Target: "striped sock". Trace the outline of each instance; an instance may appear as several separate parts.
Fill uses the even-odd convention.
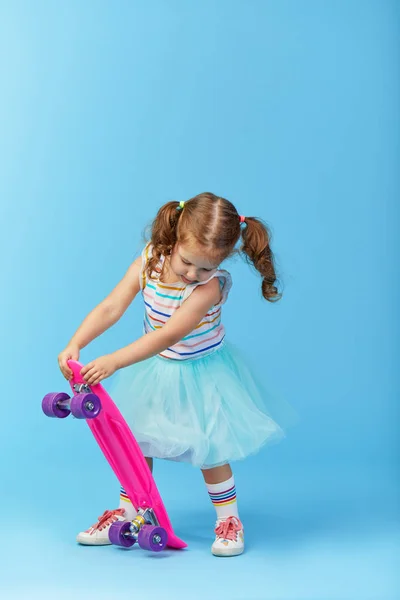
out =
[[[225,518],[231,516],[239,517],[238,512],[235,483],[233,476],[225,482],[223,482],[216,484],[206,484],[209,495],[217,513],[217,519]]]
[[[128,520],[132,520],[134,519],[136,515],[136,511],[123,487],[121,485],[120,492],[120,499],[119,508],[121,508],[125,509],[125,513],[124,517]]]

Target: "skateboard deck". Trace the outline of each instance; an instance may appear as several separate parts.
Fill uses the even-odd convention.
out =
[[[153,509],[160,526],[167,530],[167,547],[181,549],[188,545],[176,536],[156,484],[138,443],[126,422],[104,387],[100,384],[92,386],[87,385],[80,373],[83,365],[76,361],[69,360],[68,364],[73,373],[73,377],[70,381],[72,391],[76,395],[75,384],[84,384],[101,400],[101,411],[95,418],[87,419],[86,421],[104,455],[122,486],[136,509]]]

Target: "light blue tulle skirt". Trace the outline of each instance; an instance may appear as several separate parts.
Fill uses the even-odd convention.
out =
[[[241,459],[256,452],[267,442],[276,441],[284,435],[283,429],[272,417],[268,410],[268,393],[259,385],[237,349],[226,341],[220,349],[205,357],[191,360],[175,361],[157,356],[125,368],[117,373],[110,387],[110,393],[130,427],[145,456],[187,462],[204,469],[222,465],[228,462]]]

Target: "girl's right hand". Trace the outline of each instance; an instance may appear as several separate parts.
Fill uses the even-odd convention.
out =
[[[71,370],[68,366],[67,361],[71,359],[76,361],[80,359],[79,358],[80,350],[78,346],[73,344],[69,344],[58,356],[58,361],[60,369],[64,377],[68,380],[72,379],[73,374]]]

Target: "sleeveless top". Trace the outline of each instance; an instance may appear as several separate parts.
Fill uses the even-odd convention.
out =
[[[193,331],[176,344],[168,348],[158,355],[162,357],[174,360],[185,360],[203,357],[213,352],[221,347],[225,336],[225,328],[221,321],[221,308],[227,298],[232,285],[231,275],[226,270],[218,270],[204,282],[189,284],[180,281],[170,284],[160,282],[160,277],[165,258],[162,256],[150,279],[146,271],[146,265],[152,254],[152,244],[147,244],[142,253],[142,266],[140,276],[140,285],[145,305],[144,326],[144,334],[161,328],[198,286],[206,284],[215,277],[219,279],[221,290],[221,300],[210,309]]]

